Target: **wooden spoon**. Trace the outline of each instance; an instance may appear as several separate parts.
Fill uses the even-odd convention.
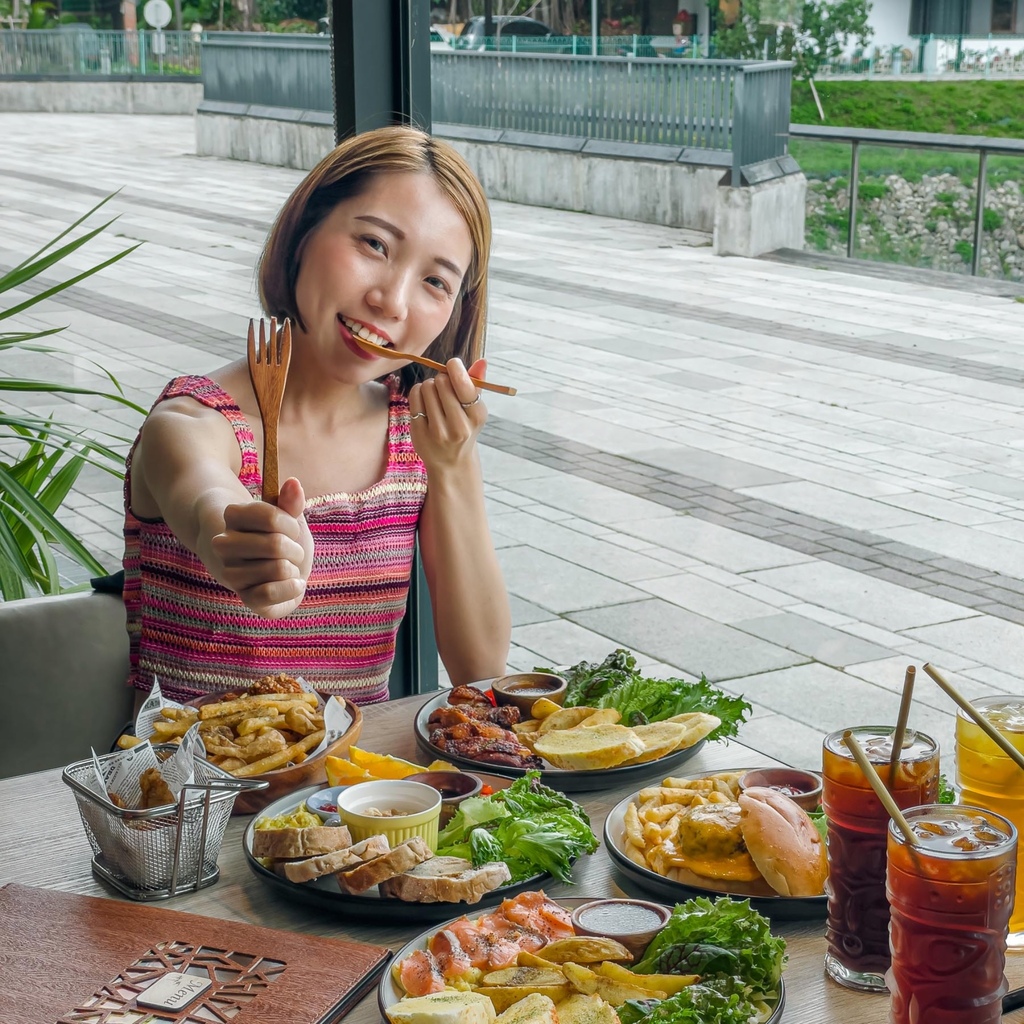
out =
[[[425,357],[381,346],[352,334],[353,340],[362,348],[372,354],[389,359],[416,363],[446,373],[447,369],[445,365]],[[476,378],[470,377],[475,386],[481,389],[511,396],[517,393],[516,388],[496,384]]]

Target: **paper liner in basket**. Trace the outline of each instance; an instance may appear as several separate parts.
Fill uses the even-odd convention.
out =
[[[307,758],[311,759],[321,754],[332,744],[349,730],[353,722],[353,718],[345,701],[329,699],[324,702],[322,697],[317,693],[319,703],[323,708],[325,735],[321,743],[307,754]],[[165,708],[181,709],[183,705],[167,698],[162,695],[158,679],[154,677],[153,687],[139,711],[135,725],[135,733],[139,738],[149,740],[153,735],[153,723],[164,717],[161,712]],[[315,693],[315,688],[300,676],[296,680],[304,692]],[[205,748],[198,756],[205,757]]]
[[[144,806],[140,778],[147,769],[156,768],[177,802],[183,788],[194,783],[196,761],[205,759],[206,751],[197,724],[189,729],[172,755],[161,763],[148,740],[128,749],[118,751],[102,760],[92,751],[93,772],[85,778],[84,784],[99,797],[109,800],[111,794],[116,794],[129,809],[140,809]],[[197,791],[186,796],[186,804],[203,798],[202,793]]]

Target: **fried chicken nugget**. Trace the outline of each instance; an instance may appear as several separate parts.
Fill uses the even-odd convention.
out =
[[[143,771],[139,780],[142,793],[142,808],[147,809],[176,803],[175,797],[161,775],[158,768],[152,766]]]

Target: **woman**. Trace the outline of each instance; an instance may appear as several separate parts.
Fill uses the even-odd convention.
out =
[[[385,700],[397,629],[404,611],[417,535],[433,606],[438,651],[454,684],[503,673],[511,634],[508,601],[486,521],[477,439],[487,414],[469,374],[482,375],[490,222],[485,197],[470,169],[450,147],[412,128],[390,127],[354,137],[335,148],[302,182],[284,205],[264,247],[258,270],[261,303],[269,315],[293,320],[293,348],[279,429],[281,491],[278,507],[260,501],[261,421],[244,358],[203,377],[178,377],[163,390],[127,460],[125,598],[131,647],[131,685],[148,692],[155,676],[166,694],[179,700],[232,688],[277,671],[303,676],[320,690],[365,703]],[[424,380],[419,367],[371,356],[354,342],[354,333],[410,354],[428,354],[446,363],[448,372]]]

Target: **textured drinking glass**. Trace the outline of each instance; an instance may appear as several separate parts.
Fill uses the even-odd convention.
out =
[[[961,803],[985,808],[1007,819],[1020,831],[1024,830],[1024,772],[960,709],[956,724],[956,759],[959,799]],[[974,700],[974,704],[1016,748],[1024,752],[1024,697],[1008,695]],[[1024,950],[1024,871],[1018,861],[1016,901],[1009,925],[1008,948],[1016,950]]]
[[[920,845],[910,848],[895,823],[889,825],[887,893],[891,909],[891,966],[886,976],[891,995],[889,1024],[1000,1024],[1003,996],[1009,987],[1004,976],[1007,928],[1013,901],[1018,832],[1009,820],[976,806],[935,804],[904,811]]]
[[[889,816],[844,742],[842,729],[826,736],[823,745],[823,806],[828,822],[827,848],[830,873],[825,888],[828,899],[826,973],[836,982],[850,988],[872,991],[885,991],[885,972],[889,966],[889,908],[885,893],[886,841]],[[936,802],[938,790],[939,752],[936,742],[920,732],[906,731],[894,783],[888,787],[900,808]],[[888,726],[861,726],[850,730],[888,786],[893,727]]]

